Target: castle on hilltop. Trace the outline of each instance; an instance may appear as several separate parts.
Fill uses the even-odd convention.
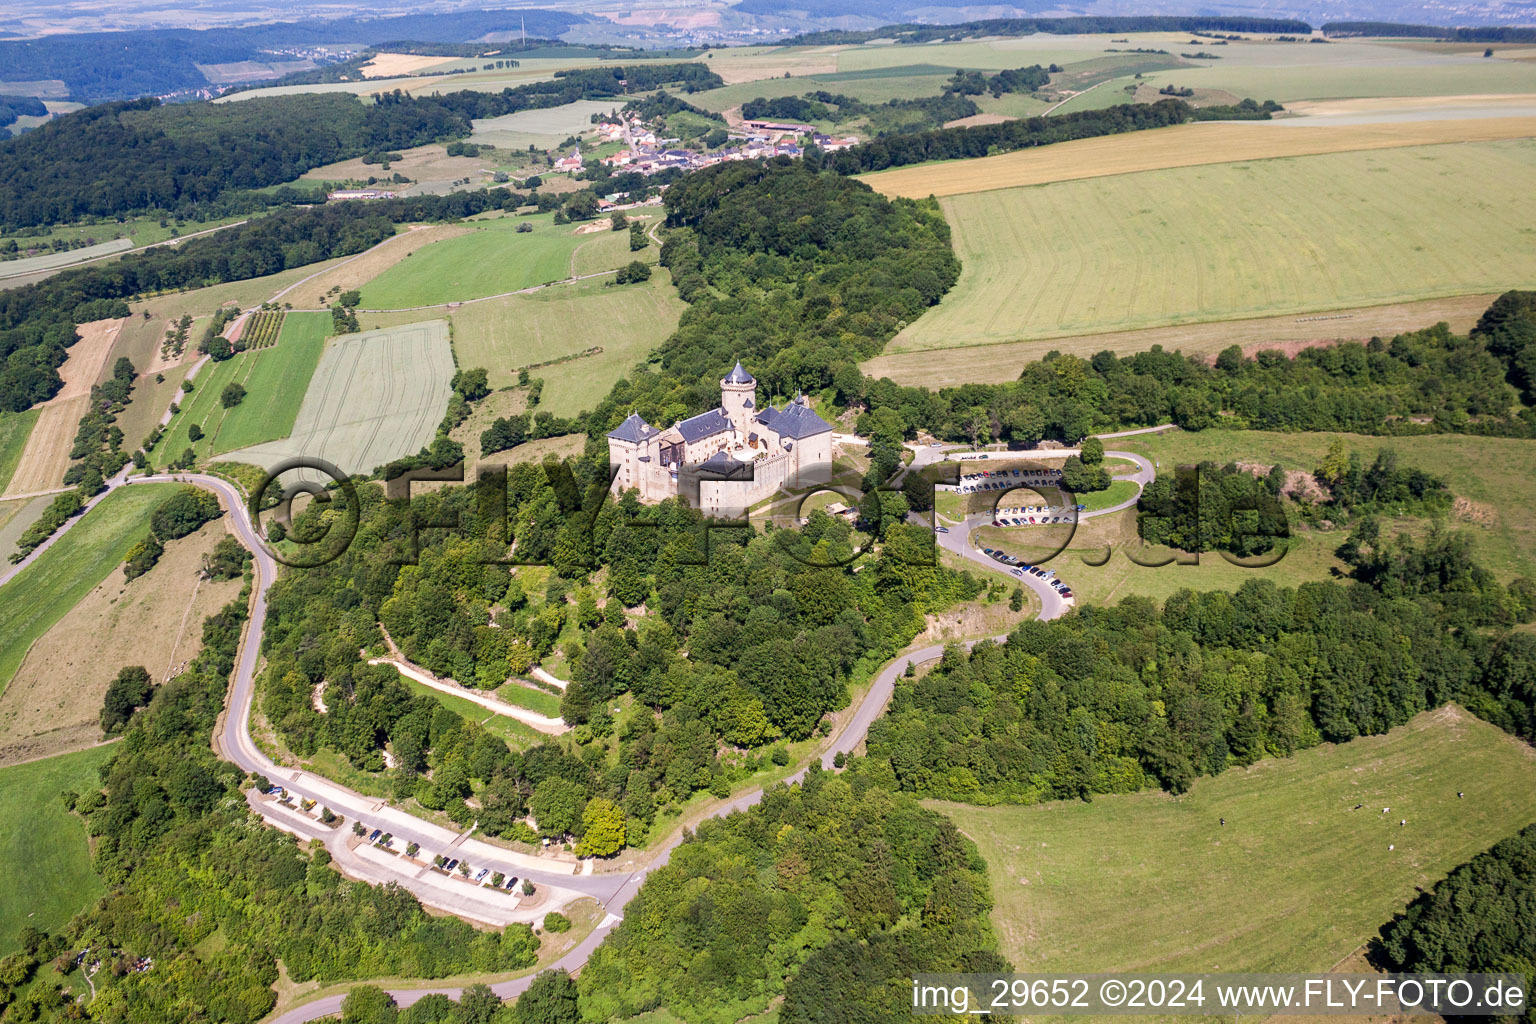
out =
[[[812,410],[802,395],[778,409],[770,404],[759,410],[756,403],[756,381],[738,362],[721,383],[721,406],[679,422],[662,431],[633,413],[607,435],[611,462],[618,470],[612,486],[616,494],[636,488],[642,501],[656,501],[682,496],[693,506],[715,516],[736,516],[781,488],[806,490],[830,480],[833,427]]]

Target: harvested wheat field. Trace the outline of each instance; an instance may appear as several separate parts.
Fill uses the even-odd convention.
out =
[[[298,309],[323,309],[334,300],[333,288],[342,291],[357,289],[426,245],[467,233],[472,229],[458,224],[414,225],[404,229],[393,238],[353,259],[338,265],[289,292],[283,299]]]
[[[458,58],[400,53],[379,53],[360,68],[365,78],[383,78],[414,74],[422,70],[444,64],[452,63]]]
[[[1236,343],[1249,356],[1261,349],[1279,349],[1293,355],[1298,349],[1350,339],[1367,340],[1373,336],[1390,337],[1445,321],[1454,333],[1466,334],[1497,294],[1477,294],[1447,298],[1332,311],[1327,313],[1232,320],[934,350],[884,353],[860,365],[865,374],[876,379],[887,377],[903,385],[939,388],[996,381],[1001,373],[1011,379],[1026,365],[1053,350],[1087,359],[1105,349],[1123,355],[1149,350],[1157,344],[1166,350],[1212,355]]]
[[[20,460],[2,497],[10,498],[63,488],[62,478],[69,465],[69,454],[79,422],[89,406],[89,394],[62,400],[56,398],[41,406],[36,424],[29,435]]]
[[[62,388],[49,402],[54,402],[89,395],[91,387],[101,379],[110,353],[125,321],[121,319],[110,319],[81,324],[76,328],[79,339],[67,349],[67,358],[58,371],[64,383]]]
[[[1068,142],[975,159],[936,162],[864,175],[860,178],[885,195],[906,197],[947,196],[1060,181],[1218,163],[1446,143],[1488,141],[1536,136],[1536,117],[1495,117],[1478,119],[1430,120],[1326,127],[1284,122],[1206,122]]]
[[[120,565],[31,646],[0,698],[0,765],[87,747],[101,738],[97,721],[105,691],[122,666],[142,665],[159,684],[194,657],[201,646],[201,622],[238,595],[243,581],[211,582],[197,576],[202,559],[226,533],[221,522],[214,522],[186,538],[169,543],[158,565],[134,581],[126,581]]]

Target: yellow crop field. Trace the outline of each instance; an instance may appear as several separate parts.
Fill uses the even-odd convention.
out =
[[[1530,287],[1536,283],[1536,197],[1526,185],[1536,178],[1536,141],[1518,140],[1336,154],[1179,168],[956,196],[941,200],[964,268],[958,284],[941,303],[898,335],[889,351],[913,351],[1357,307]]]
[[[1536,117],[1512,116],[1323,126],[1281,122],[1204,122],[1114,136],[1086,139],[975,159],[937,162],[866,174],[861,179],[885,195],[906,197],[947,196],[1067,180],[1218,163],[1446,143],[1491,141],[1536,136]]]

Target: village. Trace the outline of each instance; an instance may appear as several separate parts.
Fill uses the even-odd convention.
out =
[[[836,151],[855,145],[859,140],[853,136],[830,136],[811,125],[748,120],[728,130],[729,143],[711,152],[685,148],[680,139],[661,137],[635,113],[626,111],[615,120],[603,120],[597,126],[599,144],[622,143],[627,147],[599,159],[602,164],[612,169],[649,175],[670,169],[693,170],[724,162],[771,158],[777,156],[799,157],[803,155],[805,139],[822,151]],[[552,168],[556,172],[579,172],[586,164],[578,144],[570,154],[555,161]]]

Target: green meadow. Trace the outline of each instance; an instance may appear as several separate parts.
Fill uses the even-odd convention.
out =
[[[576,234],[578,225],[555,225],[551,216],[505,217],[472,221],[475,231],[433,243],[403,259],[363,286],[361,307],[365,309],[399,309],[488,297],[565,279],[573,274],[573,255],[583,244],[597,240],[597,234]],[[531,232],[516,231],[519,225],[532,225]],[[622,263],[615,261],[600,269],[611,269]]]
[[[79,793],[101,788],[97,769],[111,757],[112,747],[99,747],[0,769],[0,854],[14,878],[0,895],[0,955],[18,949],[18,933],[27,926],[54,933],[106,890],[93,868],[84,822],[67,810],[59,794],[67,790]]]
[[[42,635],[125,558],[130,548],[147,534],[150,513],[158,503],[177,489],[178,485],[166,484],[136,484],[113,491],[77,522],[31,564],[0,588],[0,691],[8,683],[33,641]]]
[[[1184,796],[1147,792],[1028,806],[937,805],[978,846],[987,863],[996,905],[993,915],[1003,954],[1022,972],[1324,971],[1363,945],[1413,897],[1478,852],[1536,820],[1536,756],[1519,740],[1453,706],[1427,712],[1385,735],[1326,745],[1198,780]]]

